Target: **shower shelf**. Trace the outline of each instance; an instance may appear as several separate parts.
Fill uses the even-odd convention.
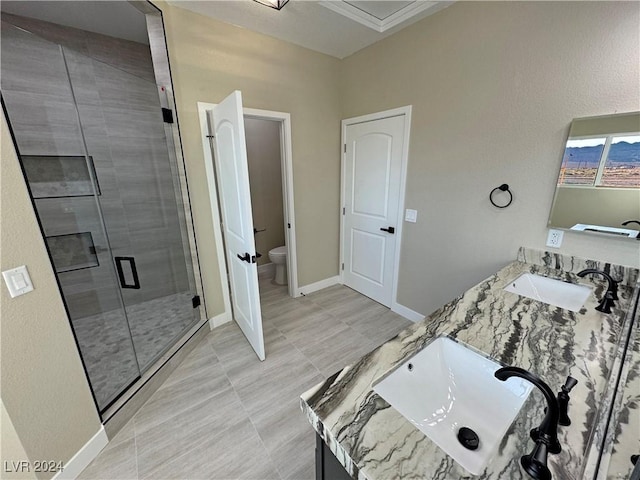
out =
[[[67,272],[100,266],[98,259],[96,249],[91,232],[79,232],[70,234],[47,236],[46,241],[49,248],[55,269],[57,273]]]
[[[22,162],[34,199],[75,197],[84,196],[94,196],[92,177],[95,181],[95,194],[101,194],[92,156],[35,156],[23,155]]]

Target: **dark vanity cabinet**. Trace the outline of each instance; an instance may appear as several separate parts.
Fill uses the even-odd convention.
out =
[[[316,459],[316,480],[352,480],[352,478],[340,463],[320,436],[316,433],[316,447],[315,451]]]

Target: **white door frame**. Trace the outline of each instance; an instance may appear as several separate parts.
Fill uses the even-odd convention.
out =
[[[290,113],[247,108],[243,108],[244,117],[271,120],[280,122],[281,162],[284,214],[285,244],[287,248],[288,291],[291,297],[299,296],[297,270],[297,254],[295,228],[291,131]],[[207,112],[213,109],[217,104],[202,102],[197,102],[198,111],[208,187],[210,195],[210,204],[213,221],[215,243],[222,289],[225,312],[221,315],[219,320],[212,322],[212,328],[231,320],[231,306],[223,244],[222,232],[220,226],[221,221],[218,204],[213,155],[210,144],[207,117]]]
[[[404,218],[406,183],[410,134],[412,105],[406,106],[342,120],[342,146],[346,145],[346,128],[351,125],[403,115],[405,119],[401,165],[401,172],[396,233],[397,237],[395,253],[391,306],[391,310],[413,321],[421,321],[424,316],[402,305],[397,302],[397,295],[400,259]],[[346,206],[346,187],[345,183],[346,173],[346,155],[345,148],[342,148],[341,161],[341,209]],[[344,264],[344,216],[341,211],[340,220],[340,265]],[[340,282],[344,283],[344,275],[341,267],[340,272]]]

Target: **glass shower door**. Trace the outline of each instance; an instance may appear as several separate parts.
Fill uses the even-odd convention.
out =
[[[176,163],[168,146],[158,88],[154,81],[152,69],[133,73],[65,48],[66,58],[89,154],[94,158],[101,189],[100,203],[111,242],[112,250],[139,365],[143,372],[199,319],[192,263]]]
[[[84,364],[99,410],[103,412],[162,355],[201,319],[178,169],[168,135],[173,132],[163,121],[163,113],[150,59],[147,65],[128,61],[113,66],[88,56],[89,48],[81,52],[53,43],[2,20],[2,98],[15,138],[20,159]],[[100,51],[101,58],[109,56],[109,52]]]
[[[129,385],[141,376],[113,264],[109,237],[105,229],[99,201],[104,192],[97,181],[95,159],[86,150],[72,91],[67,74],[64,56],[60,47],[3,21],[1,38],[2,98],[15,138],[22,166],[43,231],[55,273],[58,279],[87,374],[99,409],[103,410]]]

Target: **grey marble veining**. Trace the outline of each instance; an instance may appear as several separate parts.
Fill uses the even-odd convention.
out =
[[[640,454],[640,309],[636,314],[634,324],[620,377],[620,383],[613,407],[609,429],[605,432],[602,454],[596,478],[602,480],[626,479],[630,478],[633,466],[629,457]]]
[[[406,329],[396,337],[302,395],[301,406],[312,425],[352,476],[359,479],[426,478],[439,480],[468,478],[507,479],[527,478],[519,464],[519,458],[530,451],[534,444],[529,438],[529,430],[538,426],[544,415],[545,402],[542,396],[534,392],[527,401],[500,445],[498,452],[481,476],[474,477],[461,467],[374,392],[371,386],[375,381],[440,335],[446,335],[475,348],[504,364],[522,367],[541,377],[557,392],[569,374],[580,381],[571,394],[570,413],[573,425],[558,430],[563,452],[549,457],[549,466],[555,479],[581,479],[585,456],[589,450],[595,423],[602,415],[600,401],[607,387],[621,339],[626,331],[625,318],[633,293],[632,287],[620,285],[620,298],[612,314],[602,314],[594,309],[605,289],[600,279],[579,278],[573,273],[541,265],[514,262],[420,322]],[[526,271],[576,283],[591,284],[595,289],[579,313],[574,313],[504,291],[504,285]],[[627,272],[629,279],[635,272]]]
[[[634,309],[633,305],[640,295],[640,284],[635,290],[629,306],[622,337],[614,356],[611,369],[612,374],[607,381],[604,392],[600,399],[600,406],[597,418],[593,422],[595,426],[592,431],[592,438],[588,451],[585,455],[585,459],[582,479],[589,480],[599,478],[602,473],[606,471],[608,460],[606,456],[612,454],[612,443],[616,433],[616,424],[620,419],[624,422],[624,414],[621,415],[625,390],[624,384],[630,371],[630,354],[625,338],[633,338],[634,332],[634,326],[639,320],[633,320]],[[636,428],[637,436],[640,443],[640,428]],[[633,348],[633,341],[631,341],[629,348]],[[614,372],[620,372],[617,376]]]
[[[632,267],[609,263],[603,261],[591,260],[579,257],[563,254],[556,252],[542,251],[525,247],[520,247],[517,257],[518,261],[532,264],[541,265],[571,273],[576,273],[588,268],[594,268],[609,273],[615,281],[619,281],[621,285],[626,285],[631,287],[635,286],[639,278],[638,269]]]

